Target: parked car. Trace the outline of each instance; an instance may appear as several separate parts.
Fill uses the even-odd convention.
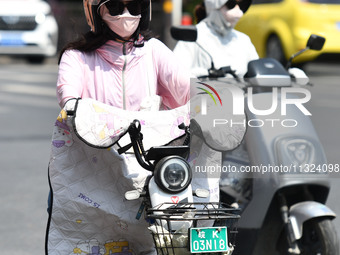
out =
[[[46,1],[38,0],[0,0],[0,54],[2,55],[26,57],[29,61],[39,63],[43,62],[46,57],[50,57],[55,55],[57,51],[58,31],[58,26],[56,21],[51,12],[51,7]]]
[[[261,57],[272,57],[284,63],[288,60],[291,55],[304,48],[306,40],[311,34],[316,34],[325,37],[326,41],[322,51],[309,51],[296,58],[295,63],[299,63],[313,60],[318,57],[334,57],[340,60],[340,0],[253,0],[253,4],[235,28],[249,35],[258,52]]]

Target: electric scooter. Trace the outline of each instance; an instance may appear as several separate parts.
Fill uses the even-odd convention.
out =
[[[210,186],[195,175],[191,168],[192,161],[188,158],[192,155],[192,143],[199,140],[199,155],[192,158],[199,161],[201,150],[206,144],[211,147],[228,150],[241,141],[244,134],[243,129],[237,130],[240,139],[233,139],[229,145],[220,146],[216,138],[224,134],[224,129],[214,129],[213,134],[199,123],[200,115],[196,110],[192,115],[189,106],[199,104],[206,96],[199,94],[190,100],[187,104],[171,110],[127,111],[101,103],[93,99],[74,99],[69,101],[62,112],[63,117],[67,119],[81,147],[81,152],[94,149],[99,153],[105,153],[107,150],[97,151],[97,149],[109,149],[106,161],[102,160],[107,165],[110,157],[116,157],[122,160],[129,160],[131,171],[135,171],[132,178],[140,178],[138,185],[123,186],[122,190],[126,200],[124,206],[134,208],[140,203],[136,218],[140,220],[140,226],[144,231],[148,224],[154,243],[154,247],[158,254],[168,254],[215,253],[229,255],[233,254],[237,224],[239,217],[239,209],[211,198]],[[109,242],[110,246],[104,248],[107,253],[111,252],[110,248],[115,242]],[[99,240],[94,249],[103,249]],[[140,236],[141,240],[153,241],[148,237]],[[202,186],[195,182],[204,182]],[[98,208],[100,203],[93,204]]]
[[[235,250],[234,254],[244,255],[249,254],[302,254],[306,255],[315,254],[339,254],[339,242],[332,220],[336,217],[335,213],[325,205],[330,188],[329,174],[338,171],[334,166],[327,164],[326,156],[317,134],[309,117],[310,113],[304,105],[309,100],[311,96],[307,88],[309,81],[308,77],[298,69],[289,69],[293,59],[307,50],[321,50],[325,41],[322,37],[312,35],[308,40],[306,48],[293,55],[285,68],[277,61],[269,58],[251,61],[248,65],[248,71],[245,77],[237,77],[230,67],[215,68],[209,50],[201,47],[212,60],[212,67],[208,70],[210,74],[199,78],[203,80],[236,84],[244,90],[244,103],[236,111],[246,112],[247,120],[236,124],[248,126],[244,140],[238,148],[224,154],[224,164],[229,166],[227,173],[223,173],[220,184],[221,201],[229,203],[237,203],[242,211],[238,226],[238,232]],[[196,42],[197,32],[194,26],[174,27],[170,31],[175,40]],[[222,123],[231,125],[227,120]],[[233,78],[224,78],[228,75]]]
[[[153,237],[158,254],[183,254],[202,253],[206,254],[213,253],[232,255],[234,248],[232,243],[235,241],[236,228],[236,224],[240,216],[238,214],[239,210],[224,203],[200,203],[194,202],[194,196],[204,198],[209,196],[209,191],[202,189],[193,190],[191,186],[192,175],[192,171],[187,161],[189,153],[190,133],[189,128],[181,124],[180,128],[185,130],[185,135],[166,145],[153,147],[146,151],[144,150],[143,141],[143,137],[140,122],[135,119],[130,125],[127,131],[130,137],[131,143],[118,150],[119,153],[125,153],[128,149],[132,147],[138,163],[144,168],[152,173],[147,180],[144,188],[142,192],[135,190],[127,191],[124,197],[128,200],[134,200],[143,197],[143,202],[138,217],[140,217],[145,209],[146,217],[150,224],[149,229]],[[210,226],[204,226],[203,222],[210,222],[214,223]]]

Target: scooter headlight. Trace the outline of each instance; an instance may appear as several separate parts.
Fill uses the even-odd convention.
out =
[[[188,187],[191,182],[192,176],[191,168],[185,159],[181,157],[177,156],[170,156],[164,158],[157,163],[155,168],[154,175],[156,184],[165,192],[170,193],[178,193],[184,190]]]

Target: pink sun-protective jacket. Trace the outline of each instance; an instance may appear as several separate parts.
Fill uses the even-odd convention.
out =
[[[134,47],[132,43],[121,43],[114,41],[109,41],[98,49],[92,52],[86,53],[75,50],[67,50],[63,55],[59,67],[59,72],[57,84],[57,95],[59,104],[62,108],[66,101],[71,98],[92,98],[109,105],[132,111],[139,110],[141,102],[149,94],[150,81],[152,81],[152,85],[156,90],[157,95],[161,96],[163,106],[170,108],[174,108],[184,104],[189,100],[190,92],[190,79],[189,72],[182,67],[172,51],[165,46],[162,42],[156,39],[151,39],[145,42],[144,47]]]

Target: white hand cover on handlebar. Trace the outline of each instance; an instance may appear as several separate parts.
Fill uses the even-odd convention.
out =
[[[179,129],[178,125],[182,123],[189,124],[189,104],[183,106],[172,110],[162,111],[130,111],[124,110],[99,102],[95,100],[86,98],[87,99],[79,99],[75,106],[75,115],[73,119],[73,127],[77,136],[87,144],[93,147],[100,148],[108,148],[115,144],[122,136],[126,134],[127,129],[131,122],[136,119],[140,121],[142,128],[144,148],[148,149],[153,146],[163,145],[182,135],[184,131]],[[72,103],[66,103],[66,108]],[[126,139],[126,143],[129,143],[129,139]]]
[[[191,100],[190,113],[191,119],[195,120],[199,127],[194,127],[192,121],[191,124],[192,132],[199,131],[197,135],[202,138],[207,145],[214,150],[219,151],[227,151],[235,149],[243,140],[246,130],[246,118],[244,112],[234,114],[233,110],[236,106],[235,102],[239,102],[243,104],[243,91],[239,88],[230,84],[217,84],[211,81],[204,83],[198,83],[196,87],[203,89],[207,93],[196,93],[191,96]]]

